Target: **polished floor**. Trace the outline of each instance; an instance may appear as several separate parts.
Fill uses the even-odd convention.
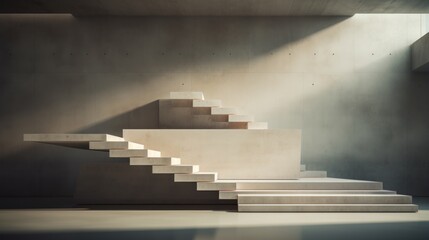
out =
[[[16,202],[15,200],[1,201],[0,220],[0,239],[101,239],[105,240],[114,239],[219,239],[244,239],[248,240],[259,239],[289,239],[293,240],[310,239],[425,239],[429,239],[429,198],[416,198],[415,203],[419,204],[420,209],[418,213],[239,213],[234,210],[234,206],[221,206],[213,210],[208,206],[92,206],[73,208],[64,207],[52,208],[38,204],[34,207],[11,208]]]

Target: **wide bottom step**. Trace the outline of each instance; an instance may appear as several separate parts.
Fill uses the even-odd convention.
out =
[[[241,204],[412,204],[412,196],[401,195],[377,194],[243,194],[245,195],[238,194],[238,203]]]
[[[384,190],[236,190],[232,191],[219,191],[219,199],[237,199],[238,194],[244,195],[245,194],[396,194],[396,191]]]
[[[238,204],[238,212],[418,212],[418,206],[413,204]]]

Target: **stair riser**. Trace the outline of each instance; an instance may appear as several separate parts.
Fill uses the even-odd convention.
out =
[[[293,196],[271,197],[268,196],[258,197],[238,195],[238,203],[241,204],[410,204],[412,201],[411,197],[407,196],[402,196],[388,195],[380,197],[378,196],[353,196],[353,195],[345,197],[343,196],[322,197],[308,196],[301,196],[297,197]]]
[[[140,144],[133,143],[127,142],[90,142],[89,147],[90,149],[95,150],[115,150],[136,149],[144,149],[144,146]]]
[[[276,206],[257,206],[250,204],[245,204],[241,205],[238,205],[238,211],[241,212],[418,212],[418,207],[414,205],[410,205],[396,206],[398,205],[391,206],[387,205],[373,206],[351,206],[353,205],[345,206],[334,206],[336,205],[328,206],[314,206],[310,205],[304,206],[292,206],[288,205]]]
[[[216,181],[217,177],[215,174],[196,174],[192,175],[184,174],[175,174],[174,182],[209,182]]]
[[[144,150],[111,150],[110,153],[110,157],[113,158],[121,158],[140,157],[161,157],[161,153],[157,151],[142,149]]]
[[[315,182],[316,183],[237,183],[237,189],[240,190],[382,190],[382,183],[377,182],[365,183],[358,183],[354,182],[348,183],[324,182],[319,183]]]
[[[227,191],[236,190],[236,184],[234,183],[212,183],[200,182],[198,183],[197,184],[197,190],[200,191],[216,191],[223,190]]]
[[[148,165],[152,166],[157,165],[176,165],[180,164],[180,159],[172,158],[130,158],[130,165]]]
[[[118,141],[125,141],[123,138],[107,134],[24,134],[23,139],[25,141],[34,142],[57,143],[74,143],[91,142],[95,142]]]
[[[196,166],[190,167],[192,166],[153,166],[152,171],[155,174],[166,174],[185,173],[191,173],[198,172],[198,167]]]
[[[237,199],[237,195],[239,194],[243,195],[248,194],[396,194],[396,192],[394,191],[380,190],[369,191],[371,190],[363,190],[349,191],[345,192],[344,190],[309,190],[305,191],[299,190],[286,190],[287,192],[280,190],[274,190],[270,191],[262,191],[264,192],[258,191],[248,191],[244,193],[242,192],[230,192],[226,191],[224,192],[220,191],[219,194],[219,199]]]

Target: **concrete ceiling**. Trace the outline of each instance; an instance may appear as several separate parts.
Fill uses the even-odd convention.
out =
[[[342,15],[346,16],[358,13],[429,13],[429,0],[0,0],[0,13],[71,13],[75,15],[97,15],[158,16],[282,16],[323,15]]]

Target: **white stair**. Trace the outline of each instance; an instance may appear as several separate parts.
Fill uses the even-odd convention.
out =
[[[81,142],[110,141],[125,141],[123,138],[107,134],[24,134],[24,141],[33,142],[56,143],[68,143],[72,142],[77,143]]]
[[[144,149],[144,145],[136,143],[125,141],[111,141],[109,142],[90,142],[89,145],[89,149],[94,150],[110,150],[131,149]]]
[[[217,179],[217,173],[211,172],[194,172],[196,173],[188,174],[175,174],[174,179],[175,182],[209,182],[216,181]]]
[[[221,107],[221,101],[219,100],[193,100],[193,107]]]
[[[199,183],[197,185],[198,190],[208,190],[206,191],[215,190],[382,190],[382,182],[377,182],[352,180],[329,178],[302,178],[304,179],[288,180],[219,180],[215,182]]]
[[[231,191],[219,191],[219,199],[237,199],[237,195],[239,194],[243,195],[248,194],[352,194],[350,195],[357,194],[396,194],[396,191],[384,190],[235,190]]]
[[[181,124],[187,127],[192,128],[227,129],[252,129],[250,130],[268,129],[268,124],[265,122],[254,122],[254,117],[246,115],[238,115],[236,108],[229,108],[221,107],[221,100],[205,100],[201,92],[171,92],[170,97],[171,101],[179,101],[171,103],[171,106],[179,108],[192,108],[191,113],[195,116],[202,116],[206,115],[219,116],[226,116],[226,119],[217,117],[207,118],[202,117],[197,119],[188,120],[189,125]],[[172,114],[177,114],[185,120],[189,118],[188,112],[184,111],[183,115],[181,115],[172,109]],[[181,102],[186,100],[192,100],[192,103],[190,107],[188,102]],[[220,125],[216,122],[226,122],[230,124]],[[210,112],[208,112],[208,108],[210,108]]]
[[[325,171],[305,171],[305,165],[301,165],[301,178],[289,180],[218,180],[216,172],[199,172],[199,165],[181,165],[181,158],[162,157],[159,151],[147,149],[141,144],[129,142],[122,138],[106,134],[27,134],[23,136],[25,141],[43,142],[67,146],[86,147],[95,150],[109,150],[110,157],[130,158],[130,165],[145,165],[152,166],[152,172],[156,174],[174,174],[174,182],[195,182],[199,191],[219,191],[219,199],[237,199],[238,211],[245,212],[261,212],[265,211],[274,212],[416,212],[418,207],[412,204],[412,196],[398,195],[393,191],[382,190],[382,183],[378,182],[331,178],[327,178]],[[317,174],[318,178],[311,178]]]
[[[219,181],[209,182],[198,182],[197,185],[197,190],[202,191],[211,191],[230,190],[236,190],[236,185],[238,185],[234,182],[225,182],[221,180],[217,180]]]
[[[238,204],[238,212],[417,212],[418,209],[417,205],[411,204]]]
[[[204,100],[204,96],[202,92],[170,92],[170,99],[195,99]]]
[[[238,194],[238,204],[409,204],[412,202],[412,198],[409,196],[393,194],[394,195],[384,194],[243,194],[245,195]]]
[[[156,165],[178,165],[181,163],[180,158],[166,157],[131,157],[130,160],[130,165],[145,165],[149,166]]]
[[[170,166],[153,166],[152,168],[152,172],[155,173],[169,174],[182,173],[194,173],[199,171],[199,166],[197,165],[172,165]]]
[[[161,157],[161,153],[158,151],[146,149],[129,149],[125,150],[111,150],[109,151],[110,155],[109,156],[113,158],[121,158],[140,157]]]

